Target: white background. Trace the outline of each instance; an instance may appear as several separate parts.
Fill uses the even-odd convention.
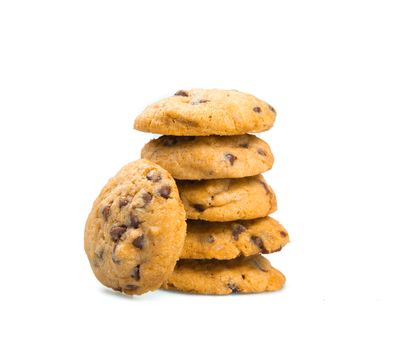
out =
[[[390,1],[147,1],[0,1],[0,53],[1,251],[0,348],[5,349],[146,349],[150,347],[180,349],[321,349],[363,347],[377,349],[392,349],[392,220],[392,154],[393,84],[392,13]],[[83,250],[84,224],[92,202],[105,182],[124,164],[139,157],[140,148],[153,136],[132,130],[133,120],[146,105],[177,90],[195,87],[236,89],[252,93],[273,105],[278,111],[276,126],[261,136],[270,143],[276,159],[274,168],[265,176],[277,193],[279,209],[274,216],[286,226],[293,242],[269,259],[287,275],[287,285],[281,292],[246,296],[194,296],[160,291],[133,298],[120,296],[101,286],[93,276]]]

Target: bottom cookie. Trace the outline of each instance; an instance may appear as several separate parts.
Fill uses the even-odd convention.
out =
[[[203,294],[222,295],[234,293],[257,293],[267,291],[274,291],[282,288],[285,282],[285,276],[279,271],[271,266],[270,262],[265,258],[259,255],[244,257],[231,260],[179,260],[173,273],[166,283],[163,284],[162,289],[177,290],[190,293]]]

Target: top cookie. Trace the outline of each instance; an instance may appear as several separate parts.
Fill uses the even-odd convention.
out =
[[[156,289],[170,276],[181,253],[186,232],[185,213],[175,182],[168,172],[152,162],[145,160],[138,160],[123,167],[105,186],[94,203],[85,227],[85,250],[93,270],[99,281],[109,287],[127,294],[140,294]]]
[[[184,136],[234,135],[262,132],[271,128],[275,120],[275,110],[267,103],[251,95],[234,90],[204,89],[193,89],[191,90],[179,90],[174,96],[163,99],[147,107],[135,120],[134,128],[141,131],[167,135]]]

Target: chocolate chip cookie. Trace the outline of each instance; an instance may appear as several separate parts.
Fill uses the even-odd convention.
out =
[[[197,181],[177,181],[177,183],[181,198],[185,207],[186,213],[188,219],[223,222],[222,221],[246,220],[264,217],[275,211],[277,208],[276,197],[271,187],[267,185],[262,175],[237,179],[221,179]]]
[[[240,256],[249,256],[261,253],[267,254],[279,251],[289,240],[288,234],[284,227],[277,221],[270,217],[266,217],[252,220],[228,222],[212,222],[188,220],[187,225],[187,234],[182,253],[180,259],[212,259],[227,260],[236,258]]]
[[[177,265],[173,273],[163,285],[163,289],[168,289],[200,294],[206,294],[221,295],[235,293],[254,293],[266,291],[274,291],[282,288],[285,282],[285,276],[279,271],[271,266],[270,262],[265,258],[259,255],[239,258],[231,260],[180,260]]]
[[[125,166],[112,178],[107,183],[95,201],[85,226],[85,250],[93,270],[98,280],[106,286],[128,294],[140,294],[157,289],[170,276],[179,257],[182,249],[186,232],[185,212],[179,196],[175,181],[168,172],[152,162],[145,160],[138,160]]]
[[[274,159],[271,150],[267,143],[255,136],[246,134],[239,136],[215,136],[195,137],[163,136],[157,139],[151,141],[145,145],[141,153],[142,158],[148,159],[158,164],[170,172],[173,177],[177,179],[199,180],[204,179],[231,178],[238,178],[256,175],[271,169]]]
[[[188,136],[233,135],[238,135],[265,131],[272,127],[275,120],[275,110],[267,103],[251,95],[234,90],[204,89],[194,89],[190,90],[179,90],[174,96],[163,99],[147,107],[135,120],[134,128],[141,131],[167,135]]]

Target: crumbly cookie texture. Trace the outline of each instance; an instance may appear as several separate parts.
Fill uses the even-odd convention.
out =
[[[191,293],[204,294],[221,295],[235,293],[254,293],[268,291],[274,291],[282,288],[285,282],[285,276],[279,271],[271,266],[270,262],[265,258],[257,254],[256,256],[246,257],[230,260],[180,260],[176,266],[174,272],[166,282],[161,286],[165,289],[177,290]]]
[[[194,89],[190,90],[179,90],[174,96],[163,99],[147,107],[135,120],[134,128],[141,131],[167,135],[188,136],[233,135],[261,132],[270,129],[274,124],[276,113],[274,109],[267,103],[249,94],[233,90],[205,89]]]
[[[221,136],[189,137],[163,136],[157,139],[151,141],[145,145],[141,153],[142,158],[150,160],[158,164],[170,172],[173,177],[177,179],[195,180],[225,178],[238,178],[256,175],[271,169],[274,160],[273,155],[267,143],[255,136],[246,134],[238,136]]]
[[[197,181],[177,181],[178,188],[186,211],[187,218],[195,220],[216,221],[223,222],[223,221],[246,220],[264,217],[274,212],[277,208],[276,197],[271,187],[266,182],[262,175],[236,179],[221,179]]]
[[[227,260],[234,259],[240,256],[249,256],[261,253],[267,254],[279,251],[288,243],[289,239],[288,234],[284,227],[277,221],[270,217],[267,217],[258,219],[242,221],[226,222],[212,222],[188,220],[187,225],[187,234],[182,253],[180,259],[210,259]]]
[[[186,232],[185,212],[179,196],[175,181],[168,172],[152,162],[145,160],[138,160],[125,166],[112,178],[107,183],[95,201],[86,223],[84,243],[86,253],[97,279],[106,286],[128,294],[140,294],[157,289],[170,276],[179,257],[182,249]]]

